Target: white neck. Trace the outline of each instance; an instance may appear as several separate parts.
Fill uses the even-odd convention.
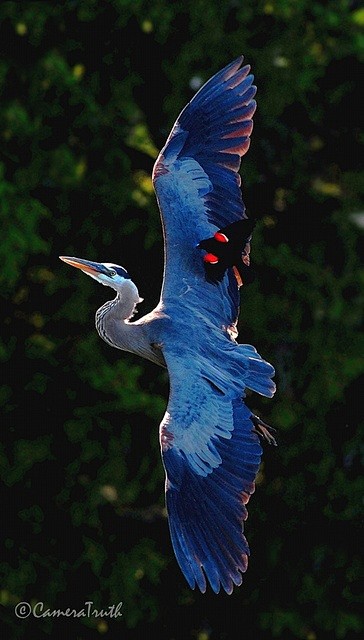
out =
[[[132,318],[135,312],[136,305],[144,300],[139,295],[138,289],[132,280],[126,279],[119,288],[116,299],[117,303],[114,308],[116,312],[115,316],[117,320],[128,320]]]
[[[156,352],[150,341],[148,329],[148,324],[141,322],[129,322],[135,312],[136,305],[143,300],[140,298],[136,285],[130,280],[125,280],[119,289],[115,298],[106,302],[96,313],[96,328],[101,338],[113,347],[136,354],[162,366],[165,366],[163,357],[160,351]]]

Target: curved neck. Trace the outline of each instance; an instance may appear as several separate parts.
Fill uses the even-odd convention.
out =
[[[130,351],[129,344],[130,340],[127,339],[128,329],[128,322],[134,314],[136,306],[141,300],[137,288],[131,280],[125,280],[122,286],[118,291],[115,298],[106,302],[103,306],[98,309],[96,313],[96,328],[100,336],[112,346]]]
[[[136,354],[149,360],[155,363],[163,366],[164,362],[163,358],[160,352],[156,353],[149,338],[148,323],[140,322],[135,323],[128,321],[134,316],[136,305],[142,301],[135,285],[130,281],[126,281],[128,284],[123,283],[123,287],[121,291],[119,290],[115,298],[106,302],[103,306],[98,309],[96,313],[96,328],[101,338],[113,347]]]
[[[135,284],[130,280],[124,280],[123,284],[119,288],[117,292],[116,298],[106,303],[99,311],[106,306],[113,317],[118,320],[122,320],[126,321],[132,318],[135,312],[136,306],[138,303],[142,302],[142,298],[140,298],[138,290]]]

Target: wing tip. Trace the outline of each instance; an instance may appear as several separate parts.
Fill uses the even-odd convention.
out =
[[[227,67],[233,67],[237,69],[239,69],[243,63],[244,61],[244,56],[245,55],[241,54],[239,56],[235,58],[232,62],[227,65]]]

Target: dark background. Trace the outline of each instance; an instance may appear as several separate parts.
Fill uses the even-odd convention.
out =
[[[363,543],[361,462],[363,447],[360,431],[363,396],[363,273],[359,259],[364,215],[362,206],[360,66],[362,60],[364,11],[356,2],[300,0],[188,1],[69,0],[65,2],[2,2],[0,6],[0,88],[1,342],[2,378],[1,393],[1,589],[2,617],[8,638],[141,638],[154,632],[160,640],[300,639],[319,640],[363,638],[361,567]],[[94,312],[112,293],[59,261],[59,254],[120,263],[127,268],[145,300],[138,312],[149,312],[158,301],[163,267],[163,247],[159,215],[150,179],[153,162],[180,110],[192,96],[194,84],[205,80],[240,54],[251,64],[258,90],[251,147],[241,166],[246,209],[259,219],[251,249],[256,281],[242,292],[240,340],[252,343],[276,368],[277,393],[272,401],[249,395],[249,407],[278,429],[279,448],[266,448],[246,527],[252,555],[243,585],[231,595],[193,592],[188,588],[173,556],[164,509],[164,476],[159,452],[158,429],[168,398],[168,378],[158,367],[107,347],[95,333]],[[17,619],[13,608],[19,601],[42,602],[50,609],[82,608],[89,599],[98,610],[123,601],[123,617],[116,619]]]

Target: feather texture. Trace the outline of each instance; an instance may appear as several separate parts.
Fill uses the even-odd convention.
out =
[[[171,537],[176,557],[189,585],[205,592],[208,582],[216,593],[222,588],[230,594],[234,585],[240,585],[248,563],[249,547],[243,532],[243,523],[247,516],[246,505],[254,489],[262,451],[252,415],[244,402],[246,387],[271,398],[275,390],[273,367],[262,359],[253,346],[238,344],[236,326],[239,310],[239,282],[231,265],[224,269],[218,281],[209,281],[204,267],[201,240],[214,237],[215,232],[236,223],[247,218],[242,196],[239,171],[241,159],[249,147],[256,104],[254,98],[256,92],[249,66],[241,66],[244,58],[240,57],[210,79],[181,112],[154,166],[153,182],[161,214],[165,247],[165,269],[159,309],[167,320],[160,328],[159,341],[170,379],[170,395],[166,413],[160,426],[160,443],[166,474],[166,499]]]
[[[241,56],[218,73],[205,84],[180,114],[154,166],[153,182],[160,210],[164,236],[165,256],[164,274],[160,302],[152,312],[135,320],[133,316],[140,299],[138,290],[122,266],[62,256],[63,260],[116,291],[116,298],[106,303],[96,314],[96,327],[101,337],[114,347],[134,353],[168,369],[170,388],[168,406],[160,427],[161,454],[166,474],[166,500],[172,544],[180,567],[190,586],[205,592],[208,582],[216,593],[222,588],[230,595],[235,585],[240,585],[248,563],[249,547],[242,528],[247,516],[247,504],[254,489],[262,452],[258,432],[275,444],[267,426],[254,416],[244,402],[246,388],[271,398],[275,390],[273,367],[261,357],[253,346],[236,343],[240,278],[236,265],[243,252],[245,268],[249,266],[251,228],[245,213],[239,171],[241,159],[248,149],[253,125],[255,87],[249,66],[243,66]],[[221,269],[218,278],[208,278],[203,251],[217,251]]]
[[[231,269],[227,270],[225,276],[219,284],[207,285],[200,251],[197,247],[200,241],[212,235],[218,229],[246,217],[241,188],[241,179],[238,171],[241,159],[248,149],[253,125],[252,118],[256,108],[254,97],[256,91],[249,65],[240,68],[244,58],[240,57],[209,80],[198,92],[177,118],[165,145],[158,156],[153,173],[153,182],[161,213],[164,232],[165,252],[165,268],[161,299],[162,304],[173,297],[184,296],[184,304],[190,304],[191,308],[202,307],[203,312],[213,322],[229,326],[236,323],[239,306],[238,283]]]

